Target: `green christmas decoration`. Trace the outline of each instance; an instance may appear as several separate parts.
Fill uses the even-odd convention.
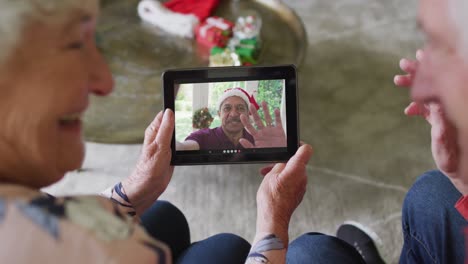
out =
[[[253,38],[251,39],[244,39],[239,41],[238,47],[242,48],[255,49],[260,49],[260,43],[257,38]]]
[[[198,129],[200,129],[209,128],[214,119],[209,111],[210,110],[206,107],[199,109],[194,112],[192,120],[192,124],[193,128]]]
[[[260,52],[260,42],[256,37],[251,39],[231,39],[230,43],[228,48],[217,47],[213,47],[210,52],[210,66],[236,66],[241,64],[244,65],[253,65],[258,64],[258,60]]]
[[[226,48],[218,47],[216,46],[212,48],[210,54],[211,55],[216,55],[224,53],[226,50]]]
[[[235,50],[236,54],[240,55],[241,60],[244,64],[247,63],[255,65],[259,62],[257,60],[259,55],[260,47],[258,40],[255,38],[252,39],[246,39],[240,40],[240,42],[236,45]]]

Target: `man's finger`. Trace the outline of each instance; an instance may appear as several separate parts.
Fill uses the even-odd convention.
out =
[[[258,132],[257,131],[250,122],[249,118],[245,115],[241,115],[240,117],[241,121],[248,133],[255,137],[256,136]]]
[[[395,85],[402,87],[410,87],[413,85],[414,75],[397,75],[394,77],[394,81]]]
[[[418,49],[416,53],[416,57],[418,61],[422,61],[424,59],[425,53],[422,49]]]
[[[273,122],[272,124],[273,121],[269,111],[268,105],[264,100],[262,103],[262,108],[263,110],[266,123],[267,126],[272,126]]]
[[[407,106],[404,111],[405,115],[410,116],[415,116],[422,115],[422,113],[420,109],[419,104],[415,102],[411,102],[410,105]]]
[[[280,109],[275,109],[274,114],[275,114],[276,126],[277,127],[282,129],[283,128],[282,123],[281,114],[279,110]]]
[[[256,147],[249,141],[247,139],[241,138],[240,140],[239,138],[239,143],[245,148],[247,149]]]
[[[429,114],[428,110],[425,106],[421,104],[416,102],[412,102],[404,111],[407,116],[420,116],[425,117]]]
[[[418,62],[417,61],[405,59],[401,59],[399,65],[400,63],[400,68],[404,71],[409,74],[415,74],[418,66]]]
[[[153,120],[150,124],[145,131],[144,144],[144,145],[148,145],[149,143],[153,142],[157,134],[157,130],[158,131],[162,120],[163,114],[163,113],[164,112],[160,111]]]
[[[258,129],[263,129],[265,127],[259,115],[257,110],[253,104],[250,104],[250,110],[252,114],[254,121]]]
[[[431,117],[430,120],[431,125],[437,124],[442,125],[446,125],[448,122],[442,107],[439,103],[430,103],[428,106],[427,111],[430,112]]]
[[[173,135],[175,123],[173,110],[169,109],[166,109],[164,113],[164,114],[161,125],[156,137],[156,143],[162,148],[170,148],[171,140]]]

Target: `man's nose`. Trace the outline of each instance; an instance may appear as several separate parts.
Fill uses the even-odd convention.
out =
[[[233,108],[230,112],[230,116],[237,117],[235,116],[240,116],[240,114],[237,109]]]
[[[112,75],[108,66],[102,55],[95,45],[94,42],[90,49],[89,58],[89,86],[90,92],[96,95],[101,96],[105,96],[112,92],[114,85],[114,81]]]

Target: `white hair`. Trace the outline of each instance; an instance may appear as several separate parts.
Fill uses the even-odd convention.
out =
[[[458,37],[456,45],[457,45],[457,49],[466,60],[468,60],[468,0],[448,0],[448,8],[449,16],[456,29]]]
[[[14,49],[15,46],[20,39],[23,31],[26,26],[33,21],[50,23],[57,22],[63,22],[67,15],[69,15],[71,10],[82,10],[90,12],[93,14],[97,12],[99,1],[97,0],[0,0],[0,65],[4,63]]]

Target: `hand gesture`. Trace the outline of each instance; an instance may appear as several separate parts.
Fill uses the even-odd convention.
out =
[[[440,104],[436,102],[425,103],[411,102],[409,106],[405,110],[405,114],[409,116],[422,116],[431,126],[431,145],[433,157],[438,168],[448,176],[452,178],[458,169],[459,157],[456,130],[454,126],[447,118]],[[424,52],[419,49],[416,55],[417,60],[402,59],[400,62],[400,68],[408,74],[406,75],[396,75],[394,81],[397,86],[411,88],[419,65],[424,57]],[[429,80],[419,80],[424,82]]]
[[[169,183],[173,173],[173,168],[170,164],[171,158],[171,142],[175,123],[173,110],[167,109],[164,113],[160,112],[148,127],[145,132],[145,136],[142,151],[136,167],[132,174],[122,182],[122,186],[138,215],[140,215],[155,202],[164,191]]]
[[[257,234],[259,235],[272,233],[278,235],[287,245],[288,237],[287,233],[290,219],[295,210],[301,202],[305,193],[307,183],[306,166],[312,155],[312,148],[308,145],[302,145],[296,153],[286,164],[282,163],[277,164],[265,175],[257,193]]]
[[[256,108],[251,104],[249,108],[255,122],[257,129],[251,124],[249,118],[243,114],[240,118],[242,123],[247,131],[253,136],[254,140],[254,145],[246,139],[240,139],[239,142],[244,148],[266,148],[285,147],[287,146],[286,137],[282,124],[281,116],[279,109],[275,109],[274,113],[276,122],[274,124],[268,108],[268,104],[266,102],[262,102],[262,107],[264,114],[266,124],[264,124],[260,117]]]

